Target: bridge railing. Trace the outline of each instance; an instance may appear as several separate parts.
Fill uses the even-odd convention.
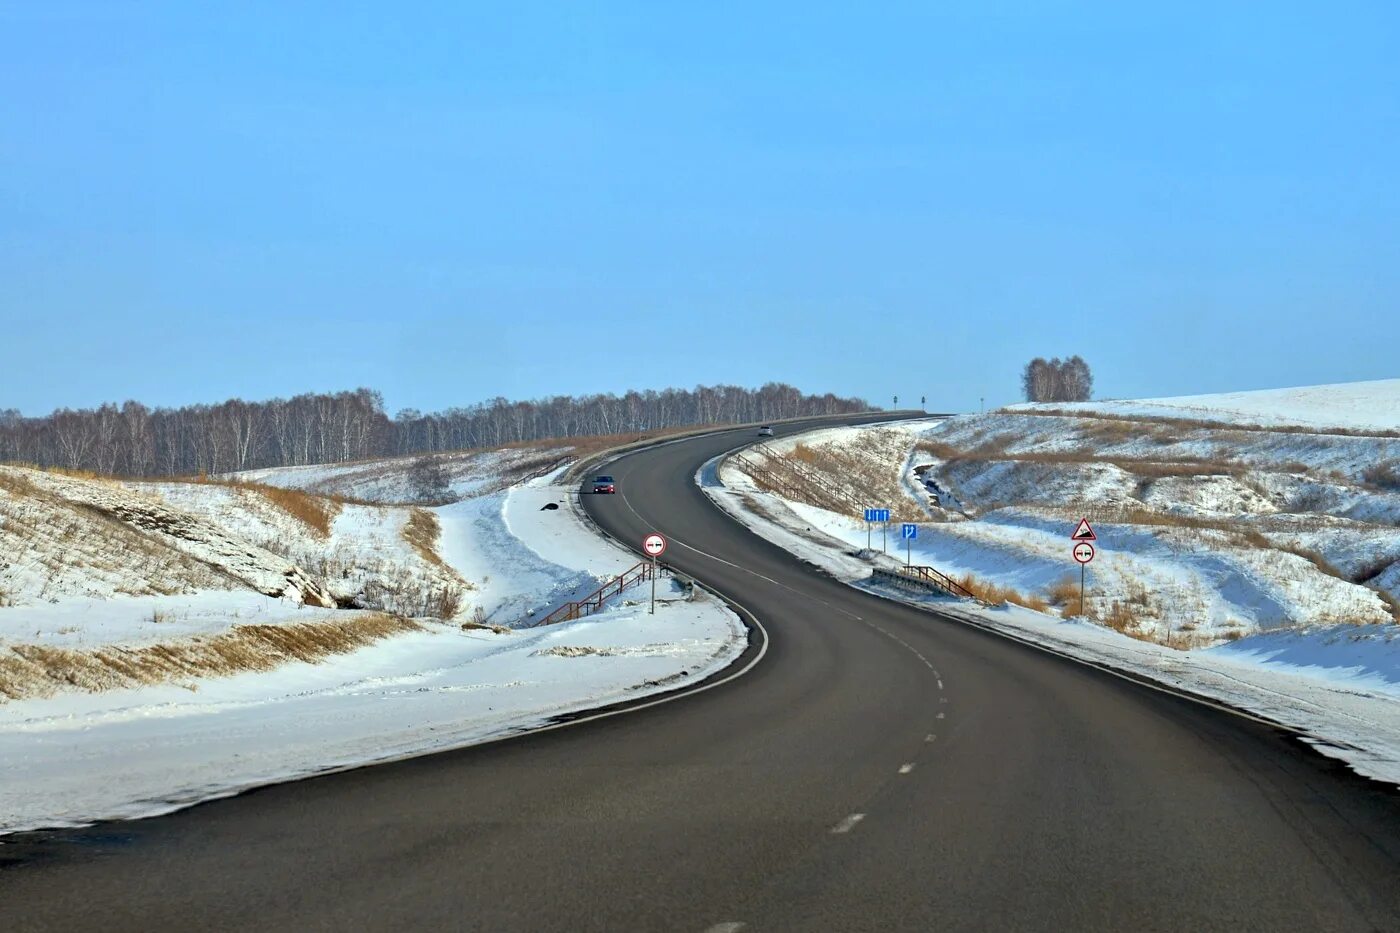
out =
[[[653,579],[653,574],[659,575],[667,567],[654,564],[650,561],[641,561],[581,599],[565,603],[538,621],[534,621],[522,627],[537,627],[574,620],[600,610],[608,600],[635,586]]]
[[[898,567],[894,569],[874,568],[870,579],[888,583],[908,589],[912,588],[962,598],[977,600],[976,596],[952,578],[932,567],[915,565]]]

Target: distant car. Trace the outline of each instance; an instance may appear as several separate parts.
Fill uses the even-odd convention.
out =
[[[616,491],[615,482],[612,476],[604,475],[599,475],[594,477],[592,484],[592,492],[596,494],[615,494]]]
[[[758,436],[774,436],[774,431],[772,427],[767,425],[759,427],[758,431]]]

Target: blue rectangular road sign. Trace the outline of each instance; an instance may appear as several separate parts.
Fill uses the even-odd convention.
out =
[[[865,508],[865,521],[870,522],[889,522],[891,509]]]
[[[902,524],[901,529],[902,538],[908,540],[917,538],[918,527],[914,524]]]

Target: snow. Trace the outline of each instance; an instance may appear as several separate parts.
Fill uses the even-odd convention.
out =
[[[275,781],[485,741],[548,724],[563,715],[665,691],[705,678],[736,660],[747,644],[747,632],[727,606],[701,589],[688,599],[674,583],[662,582],[655,616],[648,614],[641,590],[629,591],[592,616],[556,626],[492,630],[422,619],[423,629],[312,664],[294,661],[269,672],[192,679],[188,682],[0,703],[0,832],[152,815]],[[524,626],[530,617],[636,563],[636,557],[590,531],[568,487],[554,486],[552,476],[436,510],[442,525],[441,555],[457,574],[479,583],[481,603],[495,621]],[[247,592],[202,592],[169,597],[66,600],[56,605],[0,610],[8,632],[44,631],[45,643],[84,648],[100,641],[139,644],[215,631],[237,621],[304,620],[315,611]],[[332,535],[348,537],[381,528],[386,516],[369,509],[338,518]],[[169,621],[150,622],[155,607],[169,613]]]
[[[0,588],[14,607],[75,597],[180,593],[246,587],[267,595],[320,606],[334,605],[327,590],[291,561],[201,515],[167,504],[154,489],[134,488],[114,481],[82,479],[31,469],[0,467],[0,538],[5,554],[0,560]],[[14,614],[0,609],[0,634]]]
[[[1200,531],[1187,538],[1174,537],[1176,529],[1098,523],[1099,553],[1090,569],[1102,588],[1124,590],[1129,580],[1147,595],[1142,615],[1188,606],[1213,629],[1237,636],[1251,624],[1271,629],[1212,646],[1185,651],[1131,637],[1101,625],[1009,605],[991,607],[938,597],[917,598],[869,583],[871,567],[903,564],[903,544],[892,539],[888,556],[866,549],[866,526],[860,520],[759,490],[746,475],[717,457],[697,474],[697,484],[721,507],[758,534],[854,586],[917,605],[936,605],[938,610],[1089,663],[1146,678],[1298,730],[1317,750],[1343,760],[1362,775],[1400,784],[1400,625],[1392,624],[1372,592],[1318,572],[1305,558],[1267,550],[1230,547],[1220,532]],[[1070,520],[1036,508],[997,508],[976,520],[921,524],[912,558],[953,574],[965,572],[1031,592],[1078,571],[1068,557]],[[1378,624],[1292,625],[1289,619],[1301,615],[1375,619]],[[1188,495],[1226,504],[1239,490],[1205,484]],[[852,432],[796,437],[791,443],[855,443]],[[1395,563],[1380,576],[1400,574]]]
[[[420,457],[403,457],[369,462],[266,468],[231,474],[232,478],[327,495],[343,496],[355,500],[380,504],[404,504],[421,502],[422,494],[414,481],[413,470]],[[433,455],[431,460],[439,465],[447,482],[446,499],[457,500],[502,491],[514,483],[538,474],[549,472],[574,456],[574,447],[524,446]]]
[[[115,596],[107,599],[75,598],[19,609],[0,609],[0,651],[13,644],[78,649],[88,649],[119,645],[135,647],[224,632],[235,624],[325,621],[343,615],[335,610],[308,607],[292,600],[275,598],[244,590],[211,590],[173,595]]]
[[[670,598],[650,617],[644,605],[621,605],[607,613],[572,623],[503,634],[438,626],[319,664],[290,664],[271,674],[250,674],[199,682],[195,690],[174,686],[99,694],[79,694],[0,706],[0,832],[151,815],[265,784],[333,769],[456,747],[543,725],[562,715],[669,689],[718,670],[735,658],[744,641],[740,624],[711,596],[692,602]]]
[[[1078,403],[1050,403],[1038,407],[1078,412],[1105,412],[1113,414],[1195,419],[1267,426],[1296,426],[1353,430],[1400,431],[1400,378],[1375,381],[1124,401],[1097,401]],[[1037,405],[1011,406],[1012,411],[1033,410]]]

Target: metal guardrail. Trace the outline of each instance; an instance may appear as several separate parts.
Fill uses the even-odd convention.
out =
[[[952,578],[932,567],[913,565],[894,569],[876,568],[872,570],[871,579],[890,583],[897,586],[941,593],[950,596],[977,600],[976,596]]]
[[[639,563],[603,585],[584,598],[566,603],[539,620],[523,627],[532,628],[574,620],[600,610],[607,601],[629,588],[653,579],[653,573],[658,574],[669,569],[664,565],[657,565],[648,560]]]

